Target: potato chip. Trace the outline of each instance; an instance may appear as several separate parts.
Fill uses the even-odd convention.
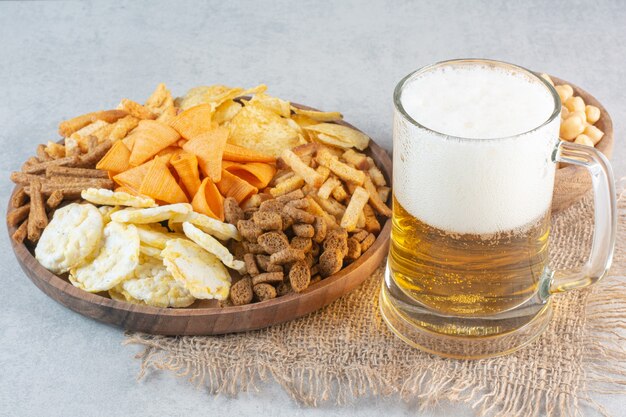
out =
[[[164,308],[171,307],[186,307],[192,304],[195,300],[186,288],[169,273],[161,260],[154,258],[141,255],[138,267],[135,269],[135,276],[124,281],[116,286],[113,290],[117,293],[122,295],[126,301],[132,302],[137,301],[144,304],[156,307]]]
[[[278,98],[267,95],[263,93],[255,95],[250,101],[250,103],[259,103],[268,109],[280,116],[287,118],[291,117],[291,107],[289,102]]]
[[[100,205],[117,206],[124,206],[142,208],[156,207],[155,200],[149,197],[136,196],[123,192],[116,192],[106,189],[89,188],[81,192],[81,197],[89,202]]]
[[[190,241],[182,239],[174,239],[167,242],[166,247],[162,252],[163,262],[167,269],[172,275],[177,280],[196,298],[203,299],[214,299],[223,300],[228,298],[231,280],[229,273],[219,259],[214,255],[206,251],[196,244]]]
[[[230,134],[228,142],[239,146],[258,151],[278,157],[284,148],[292,148],[304,142],[299,136],[297,131],[292,128],[285,120],[271,110],[265,107],[261,103],[255,102],[249,102],[244,108],[239,111],[229,124]]]
[[[179,101],[178,105],[183,110],[205,103],[210,103],[214,109],[216,108],[226,101],[242,96],[256,94],[264,92],[268,87],[264,85],[260,85],[247,90],[238,87],[233,88],[222,85],[214,85],[212,86],[201,86],[193,88]]]
[[[190,140],[201,134],[209,131],[215,128],[216,126],[212,121],[214,109],[211,104],[205,103],[189,108],[177,115],[175,119],[170,124],[183,138]]]
[[[235,260],[233,255],[221,243],[211,236],[188,222],[183,222],[183,229],[186,236],[208,252],[218,257],[226,267],[242,272],[245,272],[245,265],[243,261]]]
[[[213,120],[219,124],[222,124],[228,122],[241,110],[243,106],[239,103],[232,100],[228,100],[221,104],[216,110],[213,116]]]
[[[369,141],[369,137],[362,133],[346,126],[330,123],[321,123],[319,124],[305,127],[304,129],[310,131],[326,135],[335,139],[340,142],[346,143],[360,150],[367,148]]]
[[[241,237],[236,227],[231,224],[225,223],[200,213],[192,212],[184,214],[177,214],[171,219],[172,224],[188,222],[205,232],[221,240],[225,241],[230,239],[241,240]],[[173,230],[175,230],[176,226],[168,226]]]
[[[322,133],[308,132],[309,137],[313,142],[317,142],[325,144],[331,146],[344,149],[352,149],[352,144],[342,141],[332,136],[327,135]]]
[[[170,219],[175,216],[189,214],[192,210],[191,204],[186,203],[176,203],[178,204],[173,204],[149,208],[129,208],[121,210],[112,214],[112,220],[116,222],[127,223],[133,223],[142,224],[155,223]]]
[[[112,221],[105,226],[98,251],[94,259],[86,264],[70,270],[70,281],[75,286],[89,292],[107,291],[133,275],[139,261],[139,250],[140,242],[135,226],[131,224],[125,224]]]
[[[318,122],[329,122],[342,120],[343,118],[342,114],[338,112],[324,112],[313,110],[306,110],[291,106],[291,110],[297,115],[301,115]]]
[[[43,232],[35,250],[36,259],[47,269],[58,274],[66,272],[82,263],[96,251],[101,240],[103,231],[103,216],[97,208],[90,204],[79,204],[73,203],[56,210],[50,222]]]

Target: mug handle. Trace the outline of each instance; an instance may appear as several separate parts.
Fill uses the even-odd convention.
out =
[[[611,266],[616,239],[617,219],[617,207],[615,187],[611,165],[603,154],[593,147],[561,141],[551,156],[554,162],[562,162],[584,167],[590,172],[594,194],[594,230],[592,244],[588,260],[582,267],[554,271],[552,278],[549,282],[546,295],[559,293],[588,286],[600,280],[607,272]]]

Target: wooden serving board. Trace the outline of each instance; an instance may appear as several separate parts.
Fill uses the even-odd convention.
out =
[[[54,300],[71,309],[85,316],[129,330],[164,335],[213,335],[258,329],[301,317],[323,307],[356,288],[373,273],[387,255],[392,220],[387,219],[374,244],[356,261],[336,274],[316,283],[300,294],[293,293],[267,301],[242,306],[218,307],[217,302],[198,301],[188,308],[175,309],[160,308],[138,305],[111,299],[104,293],[95,294],[86,292],[71,285],[67,278],[57,276],[40,265],[33,255],[33,248],[28,245],[15,243],[11,237],[16,228],[7,227],[15,255],[24,272],[37,287]],[[391,159],[384,149],[371,141],[366,153],[374,159],[390,185],[392,170]],[[313,110],[309,107],[293,104],[298,107]],[[339,122],[350,127],[357,129],[348,123]]]
[[[558,212],[568,207],[586,195],[591,189],[591,178],[585,168],[571,165],[562,165],[556,172],[552,206],[552,212]],[[565,84],[569,84],[573,88],[575,96],[579,96],[584,100],[585,104],[593,105],[599,108],[601,112],[601,117],[594,125],[604,132],[603,138],[596,144],[596,148],[600,151],[609,159],[611,159],[614,141],[612,121],[607,111],[597,99],[590,94],[573,84],[564,80],[550,76],[556,85]]]

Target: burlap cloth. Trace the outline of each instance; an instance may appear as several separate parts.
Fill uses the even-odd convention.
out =
[[[477,415],[536,416],[582,415],[588,406],[606,414],[602,407],[591,398],[594,392],[626,395],[626,279],[623,275],[626,268],[626,197],[620,199],[619,235],[612,270],[603,281],[594,287],[557,296],[554,303],[555,315],[548,329],[535,343],[509,356],[473,361],[444,359],[421,352],[403,343],[388,330],[379,313],[378,299],[382,275],[382,268],[356,290],[321,310],[303,318],[270,328],[246,333],[212,337],[167,337],[128,333],[126,343],[142,345],[140,378],[150,371],[169,370],[207,388],[209,393],[232,395],[260,387],[259,382],[272,378],[297,401],[313,407],[325,402],[346,404],[361,396],[396,396],[418,408],[429,407],[442,401],[465,402],[475,410]],[[593,227],[593,204],[588,197],[554,217],[550,248],[554,267],[565,268],[580,264],[586,259]]]

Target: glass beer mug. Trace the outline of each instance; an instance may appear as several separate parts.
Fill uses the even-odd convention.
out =
[[[381,314],[393,332],[408,343],[431,353],[458,358],[476,358],[500,355],[516,350],[534,340],[546,327],[552,315],[551,294],[587,286],[601,279],[610,266],[615,241],[616,219],[616,200],[611,168],[605,157],[592,147],[559,141],[561,102],[556,90],[543,78],[521,67],[497,61],[468,59],[442,62],[413,72],[400,81],[394,93],[393,170],[393,222],[389,256],[380,298]],[[590,256],[586,264],[575,270],[553,270],[549,268],[548,250],[551,205],[557,161],[586,167],[591,175],[595,201],[595,228]]]

